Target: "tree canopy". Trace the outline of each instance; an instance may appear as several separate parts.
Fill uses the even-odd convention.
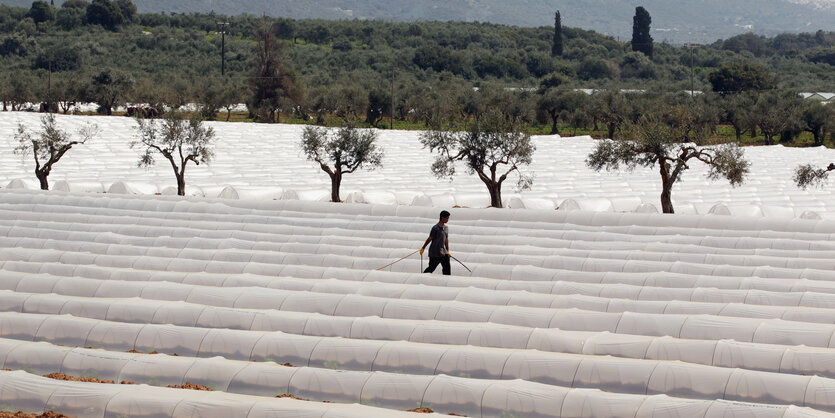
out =
[[[215,139],[214,129],[205,126],[198,114],[187,119],[179,112],[172,111],[166,113],[165,118],[161,121],[136,118],[138,138],[131,142],[131,148],[140,148],[143,153],[139,159],[138,166],[150,166],[155,164],[154,154],[160,154],[169,162],[174,172],[177,182],[177,195],[185,196],[185,173],[188,163],[192,162],[196,165],[203,163],[209,163],[214,156],[213,146]]]
[[[328,174],[331,180],[331,202],[341,202],[340,191],[343,176],[354,172],[360,169],[374,170],[382,165],[383,151],[377,145],[377,133],[373,130],[361,130],[350,125],[346,126],[336,131],[315,127],[308,127],[304,129],[300,146],[307,159],[316,162],[324,172]]]
[[[19,124],[14,138],[18,144],[14,151],[17,154],[25,155],[31,152],[35,163],[35,173],[42,190],[49,190],[48,178],[54,166],[73,146],[85,143],[97,135],[98,129],[96,125],[88,124],[80,129],[75,137],[58,127],[55,115],[48,113],[41,118],[41,132],[30,132],[24,124]]]
[[[649,114],[641,117],[638,122],[629,126],[627,134],[615,140],[600,140],[586,161],[587,165],[596,171],[605,170],[617,170],[622,167],[630,171],[639,166],[652,168],[657,166],[662,182],[661,204],[663,213],[675,213],[672,201],[672,189],[675,183],[681,180],[681,175],[690,168],[691,160],[698,160],[708,166],[708,179],[715,180],[721,178],[727,179],[733,187],[743,183],[748,172],[750,163],[744,159],[744,151],[735,144],[726,144],[717,146],[701,147],[692,142],[685,142],[685,134],[684,130],[668,122],[664,115]]]
[[[472,121],[466,130],[460,131],[441,130],[438,126],[421,134],[421,141],[425,148],[438,155],[432,166],[432,172],[438,177],[453,177],[456,171],[455,161],[463,161],[466,165],[468,173],[477,175],[487,188],[489,193],[492,207],[502,208],[502,185],[514,171],[518,177],[517,186],[520,190],[529,188],[533,180],[531,176],[519,171],[522,167],[530,165],[536,148],[529,134],[523,132],[518,119],[504,114],[498,110],[490,109],[483,116]]]

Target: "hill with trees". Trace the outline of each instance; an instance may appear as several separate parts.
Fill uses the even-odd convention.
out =
[[[407,22],[416,21],[477,21],[527,27],[551,25],[554,9],[561,9],[564,25],[596,31],[620,39],[629,39],[631,32],[630,14],[636,5],[644,6],[653,16],[656,23],[652,33],[655,39],[677,44],[694,42],[705,43],[751,31],[758,34],[772,36],[781,33],[796,33],[819,30],[833,30],[835,19],[835,0],[804,1],[796,0],[702,0],[670,3],[664,0],[646,0],[640,3],[624,0],[564,0],[557,2],[541,0],[516,0],[511,2],[500,0],[461,0],[441,2],[430,0],[246,0],[233,2],[213,0],[136,0],[138,8],[141,13],[215,13],[227,15],[251,14],[300,19],[366,19]],[[0,0],[0,4],[29,8],[32,0]],[[56,0],[55,5],[60,5],[66,0]]]
[[[29,8],[0,7],[0,98],[3,110],[23,108],[37,102],[43,111],[70,111],[77,102],[96,102],[104,115],[128,103],[143,103],[142,107],[127,107],[127,113],[153,117],[194,102],[203,118],[231,117],[237,103],[247,103],[248,114],[234,116],[261,122],[291,122],[336,125],[349,122],[379,127],[422,128],[437,126],[464,126],[497,107],[532,133],[588,132],[610,138],[650,107],[680,108],[676,116],[685,132],[715,128],[720,122],[734,128],[725,136],[748,137],[755,141],[790,143],[806,130],[818,145],[833,133],[831,109],[807,109],[796,93],[800,91],[830,91],[835,84],[835,31],[767,36],[746,33],[706,45],[681,47],[658,41],[645,30],[659,20],[646,9],[632,9],[623,19],[634,20],[639,49],[632,43],[563,24],[555,31],[555,13],[549,13],[550,26],[525,27],[473,22],[389,22],[369,20],[274,19],[245,15],[140,13],[130,0],[67,0],[59,8],[37,0]],[[554,52],[557,31],[562,42],[560,55]],[[683,91],[715,92],[693,98]],[[785,109],[782,115],[753,109]]]

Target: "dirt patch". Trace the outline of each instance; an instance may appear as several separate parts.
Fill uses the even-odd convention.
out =
[[[434,411],[432,409],[423,407],[424,408],[417,408],[409,410],[406,412],[423,413],[434,413]]]
[[[76,377],[72,376],[62,373],[52,373],[43,376],[51,379],[69,381],[74,381],[94,383],[101,383],[112,384],[116,383],[113,380],[93,378],[89,377]]]
[[[171,388],[188,389],[192,390],[209,391],[213,391],[213,389],[209,388],[209,387],[189,382],[184,383],[186,384],[178,385],[169,385],[166,387]]]
[[[69,418],[71,417],[61,414],[57,413],[53,411],[48,411],[41,414],[30,414],[24,413],[20,411],[16,412],[12,412],[0,411],[0,418]]]
[[[130,353],[147,354],[160,354],[156,351],[148,352],[149,353],[141,352],[133,349],[126,352]]]
[[[286,363],[281,364],[281,366],[290,367],[294,367],[293,365],[288,362]]]
[[[291,399],[307,401],[307,399],[299,398],[291,394],[279,394],[281,395],[277,395],[276,398],[291,398]]]

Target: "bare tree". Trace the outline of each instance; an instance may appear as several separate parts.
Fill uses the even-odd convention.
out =
[[[340,188],[343,176],[354,172],[359,169],[365,169],[372,170],[381,166],[383,151],[377,148],[377,133],[373,130],[360,130],[348,125],[335,132],[327,129],[309,126],[305,128],[300,145],[308,160],[317,162],[321,169],[328,174],[331,180],[331,201],[340,203]]]
[[[130,144],[131,148],[139,147],[143,149],[144,153],[140,158],[138,166],[150,166],[155,164],[154,154],[158,153],[163,155],[170,163],[177,181],[178,195],[185,196],[185,171],[188,163],[192,162],[196,165],[203,163],[209,163],[214,156],[213,148],[215,137],[214,130],[210,127],[206,127],[200,118],[195,116],[186,121],[181,113],[170,110],[158,125],[157,120],[148,120],[137,118],[139,138]]]
[[[804,190],[810,187],[822,187],[827,179],[830,171],[835,170],[835,164],[831,163],[825,168],[816,167],[810,164],[802,165],[796,167],[793,180],[798,187]]]
[[[744,159],[744,151],[735,144],[701,147],[691,142],[685,142],[687,133],[664,122],[662,117],[655,115],[646,115],[641,117],[637,123],[630,126],[626,137],[615,140],[603,140],[598,142],[596,147],[586,160],[586,165],[597,171],[604,169],[617,170],[623,165],[629,172],[637,166],[650,167],[658,166],[662,182],[661,205],[664,213],[675,213],[671,198],[673,185],[680,180],[683,172],[689,169],[689,162],[694,159],[702,162],[709,167],[708,178],[712,180],[726,178],[734,187],[742,184],[745,176],[748,172],[750,163]]]
[[[54,166],[74,145],[83,144],[95,136],[99,130],[96,125],[88,124],[78,130],[78,136],[75,140],[65,131],[58,128],[54,114],[46,114],[41,119],[42,131],[33,133],[28,131],[24,125],[19,123],[14,138],[19,144],[14,150],[14,154],[25,155],[32,151],[35,163],[35,174],[39,181],[42,190],[49,190],[48,177]]]
[[[432,129],[421,134],[421,141],[425,147],[439,154],[432,166],[433,173],[438,177],[452,177],[455,173],[455,161],[465,161],[469,173],[477,175],[487,188],[491,198],[491,206],[501,208],[502,204],[501,190],[503,184],[514,171],[518,174],[517,188],[521,190],[529,188],[532,183],[532,177],[521,173],[519,168],[531,164],[535,147],[529,134],[523,132],[519,122],[495,109],[490,109],[482,117],[471,122],[468,130],[455,132]]]

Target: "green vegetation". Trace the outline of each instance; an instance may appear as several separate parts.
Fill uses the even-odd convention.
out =
[[[0,98],[3,110],[20,110],[32,103],[43,103],[42,110],[69,112],[76,102],[97,102],[105,115],[128,103],[145,103],[153,115],[163,115],[166,109],[195,102],[202,117],[239,121],[308,123],[326,126],[355,125],[402,129],[425,129],[434,125],[464,127],[488,109],[498,109],[521,124],[525,132],[585,134],[611,138],[650,109],[666,106],[693,107],[695,117],[708,123],[711,138],[745,143],[830,144],[833,139],[833,106],[812,108],[809,101],[795,100],[797,91],[831,91],[835,83],[835,31],[768,37],[744,34],[708,45],[681,47],[651,41],[649,12],[638,7],[634,17],[636,40],[624,42],[589,31],[562,26],[559,13],[555,14],[555,26],[528,28],[474,22],[392,22],[361,20],[324,21],[207,14],[138,14],[131,0],[67,0],[58,9],[43,1],[34,1],[31,8],[0,7]],[[754,111],[768,107],[781,109],[784,121],[765,118],[776,113]],[[233,111],[236,103],[247,103],[249,111],[242,113]],[[707,93],[693,97],[682,92],[693,89]],[[577,93],[577,89],[595,90],[594,94]]]

